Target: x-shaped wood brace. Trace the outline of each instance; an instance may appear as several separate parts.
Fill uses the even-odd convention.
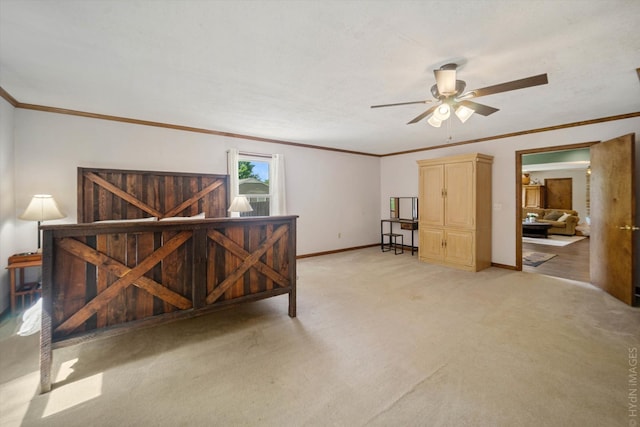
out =
[[[161,212],[136,198],[130,194],[110,183],[93,172],[85,174],[86,178],[122,199],[155,217],[162,218],[175,216],[192,204],[196,203],[197,201],[223,184],[224,180],[218,180],[209,185],[191,197],[169,211],[164,213]]]
[[[187,241],[193,234],[189,231],[183,231],[172,238],[142,261],[136,267],[130,268],[114,259],[76,240],[69,238],[63,238],[57,243],[61,248],[85,261],[90,263],[119,277],[119,279],[109,286],[56,328],[54,332],[67,334],[73,331],[123,290],[132,284],[142,289],[176,307],[182,309],[192,308],[192,301],[143,275],[157,264]]]
[[[286,287],[290,286],[290,280],[260,261],[259,258],[281,238],[287,235],[288,229],[286,226],[280,226],[272,235],[266,238],[254,252],[250,253],[226,236],[216,230],[209,230],[208,237],[216,242],[233,254],[243,260],[236,270],[230,273],[206,298],[207,304],[212,304],[227,290],[248,270],[253,267],[258,271],[271,279],[281,287]]]

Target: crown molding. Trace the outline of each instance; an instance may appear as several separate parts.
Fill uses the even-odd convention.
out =
[[[515,132],[445,144],[383,154],[378,154],[307,144],[254,136],[172,124],[101,114],[19,102],[0,86],[0,96],[16,108],[76,116],[148,126],[158,127],[182,131],[214,135],[270,143],[292,146],[296,147],[375,157],[384,157],[401,155],[438,149],[487,141],[557,130],[631,118],[640,116],[640,112],[629,113],[582,121]],[[640,79],[640,67],[637,71]]]
[[[16,108],[60,114],[126,123],[147,126],[158,127],[182,131],[206,134],[270,143],[292,146],[296,147],[329,151],[365,156],[380,157],[380,155],[376,154],[343,149],[306,144],[274,139],[214,130],[159,122],[95,113],[33,104],[23,103],[16,100],[10,94],[0,87],[0,96],[6,100]]]
[[[470,144],[492,140],[502,139],[512,137],[538,133],[551,131],[569,128],[589,125],[611,121],[622,120],[635,117],[640,117],[640,112],[630,113],[617,115],[594,119],[563,124],[515,132],[480,138],[433,146],[428,147],[397,152],[381,155],[381,157],[400,155],[437,149],[462,145]]]
[[[7,102],[9,102],[12,106],[17,108],[19,104],[20,103],[1,87],[0,88],[0,97],[4,98]]]

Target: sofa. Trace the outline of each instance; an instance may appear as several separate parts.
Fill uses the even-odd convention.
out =
[[[556,234],[573,236],[576,232],[575,228],[579,224],[579,219],[577,211],[572,210],[549,208],[544,209],[531,207],[522,207],[522,217],[523,221],[526,220],[528,213],[534,213],[538,215],[535,221],[549,223],[552,225],[548,232],[550,234]],[[560,217],[565,213],[570,215],[562,221],[557,221],[563,217]]]

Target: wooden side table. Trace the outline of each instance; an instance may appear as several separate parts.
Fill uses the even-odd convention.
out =
[[[10,295],[11,313],[15,313],[16,303],[16,299],[20,297],[22,307],[25,308],[25,299],[27,299],[30,304],[35,300],[37,296],[41,295],[41,288],[39,283],[35,282],[25,283],[25,276],[24,269],[32,267],[42,267],[42,255],[39,253],[30,253],[28,254],[19,254],[9,257],[7,269],[10,271]],[[19,276],[19,280],[16,282],[16,272]]]

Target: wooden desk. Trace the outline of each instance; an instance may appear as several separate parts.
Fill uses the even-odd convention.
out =
[[[381,249],[383,249],[384,244],[384,240],[383,238],[385,234],[393,233],[393,224],[400,224],[400,230],[411,230],[411,255],[413,255],[417,248],[414,244],[414,233],[418,228],[418,221],[416,220],[402,219],[392,218],[390,219],[385,219],[381,220]],[[389,223],[389,233],[384,232],[384,223]]]
[[[34,254],[17,255],[9,256],[7,269],[10,271],[10,295],[11,313],[14,314],[16,307],[16,299],[21,297],[21,306],[25,309],[25,298],[27,298],[29,303],[33,303],[37,296],[41,296],[41,285],[37,282],[24,283],[25,277],[24,270],[27,268],[42,266],[42,256],[39,252]],[[19,280],[16,280],[16,273],[19,273]]]

